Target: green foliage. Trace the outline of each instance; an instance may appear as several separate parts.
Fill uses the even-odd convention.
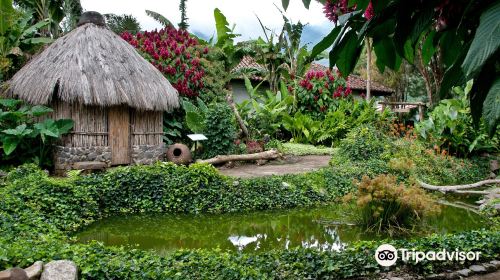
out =
[[[165,27],[169,26],[173,26],[173,24],[164,16],[156,12],[149,10],[145,10],[146,14],[155,20],[159,23],[163,25]]]
[[[262,94],[257,91],[260,84],[255,87],[254,88],[246,75],[244,78],[247,91],[252,99],[243,101],[242,103],[237,105],[241,117],[249,128],[251,136],[255,138],[260,138],[267,134],[274,137],[280,130],[283,119],[288,113],[293,103],[293,97],[288,91],[284,83],[281,83],[280,91],[274,93],[269,90]]]
[[[196,106],[190,101],[186,99],[182,100],[182,106],[185,112],[185,122],[187,126],[192,132],[197,133],[203,133],[206,129],[206,122],[207,114],[209,110],[205,103],[201,99],[197,98],[197,102],[198,106]]]
[[[14,9],[12,5],[12,1],[1,1],[0,12],[1,16],[0,23],[0,84],[4,81],[8,80],[18,70],[23,66],[29,56],[33,54],[43,45],[52,42],[51,38],[40,36],[37,32],[51,23],[46,19],[32,25],[29,23],[33,16],[29,13],[22,13]]]
[[[35,162],[44,167],[50,166],[51,162],[50,155],[52,144],[64,134],[70,131],[73,126],[73,121],[68,119],[55,120],[48,118],[43,121],[38,121],[37,118],[42,117],[51,112],[53,110],[42,105],[32,106],[24,105],[21,101],[10,99],[0,99],[0,144],[2,148],[0,155],[2,161],[2,165],[18,165],[25,162]]]
[[[310,116],[302,113],[299,111],[292,116],[288,115],[283,116],[283,127],[293,135],[291,141],[295,143],[312,144],[316,144],[322,132],[321,129],[321,121],[315,120]]]
[[[474,128],[469,102],[468,95],[472,87],[472,81],[470,81],[464,90],[458,87],[453,88],[456,94],[456,98],[442,100],[429,114],[429,118],[417,124],[416,130],[420,137],[432,146],[436,146],[458,156],[466,156],[473,152],[497,152],[500,144],[498,134],[489,139],[485,123],[481,121],[480,129]]]
[[[498,59],[500,41],[499,14],[500,4],[493,1],[486,3],[479,1],[459,1],[453,4],[440,4],[433,1],[372,1],[372,16],[365,16],[368,1],[362,0],[349,1],[349,8],[344,15],[340,15],[332,32],[312,49],[314,54],[319,54],[331,46],[330,57],[330,66],[336,65],[344,75],[350,74],[361,52],[364,38],[372,38],[377,56],[377,65],[382,71],[386,66],[397,71],[403,58],[410,63],[419,63],[419,57],[425,62],[430,62],[430,57],[439,49],[445,68],[444,76],[440,88],[440,95],[446,97],[452,86],[461,84],[473,78],[476,83],[470,94],[471,108],[474,121],[478,124],[482,111],[491,134],[495,131],[500,120],[500,115],[495,113],[498,107],[495,103],[483,101],[496,99],[490,96],[499,92],[490,90],[499,74],[499,68],[495,66]],[[283,6],[287,7],[289,1],[283,1]],[[458,43],[463,48],[455,48]]]
[[[287,143],[281,143],[278,141],[279,144],[271,145],[266,145],[266,149],[271,147],[278,149],[281,153],[289,155],[301,156],[306,155],[332,155],[336,149],[327,147],[308,145],[310,144]],[[272,141],[277,141],[276,139]]]
[[[227,104],[221,103],[214,103],[216,104],[211,104],[206,114],[204,135],[209,139],[203,142],[204,148],[203,158],[210,158],[219,155],[231,154],[235,147],[234,142],[236,138],[236,125],[233,113],[231,109]]]
[[[323,278],[340,278],[366,276],[380,271],[373,257],[376,248],[387,241],[354,242],[341,251],[333,253],[310,249],[279,250],[253,254],[245,254],[215,250],[180,250],[164,256],[127,247],[107,247],[96,242],[88,244],[75,244],[68,234],[103,217],[120,213],[147,212],[202,212],[217,213],[306,206],[331,201],[345,194],[336,190],[339,177],[350,181],[365,172],[382,172],[361,166],[364,162],[350,170],[325,170],[308,174],[234,180],[221,175],[212,166],[196,164],[187,167],[164,163],[151,166],[119,167],[104,173],[83,176],[74,173],[67,178],[52,178],[33,165],[25,165],[10,172],[5,183],[0,189],[0,270],[14,266],[27,267],[37,260],[48,261],[58,259],[69,259],[75,261],[83,279],[104,279],[108,278],[131,279],[247,279],[284,278],[288,279]],[[496,258],[500,249],[500,235],[498,231],[481,230],[451,235],[438,235],[412,240],[393,240],[389,242],[398,248],[412,248],[425,251],[437,248],[450,250],[481,251],[481,260],[485,261]],[[405,264],[406,268],[419,274],[428,274],[465,265],[454,262],[423,262]],[[403,268],[401,262],[394,269]]]
[[[105,14],[104,16],[109,29],[119,35],[125,32],[134,33],[132,34],[138,33],[141,29],[140,24],[137,20],[133,15],[129,15],[123,14],[124,15],[109,14]]]
[[[183,121],[182,114],[183,113],[176,111],[167,113],[166,111],[163,115],[163,141],[166,145],[170,145],[174,143],[180,142],[183,137],[189,133],[186,130],[188,129],[184,127]]]
[[[372,179],[366,176],[363,177],[361,181],[357,182],[356,204],[359,210],[361,223],[370,230],[374,230],[378,232],[385,231],[392,233],[412,228],[416,221],[426,216],[436,214],[440,211],[436,203],[422,188],[415,186],[408,187],[401,183],[396,183],[396,177],[389,175],[380,175]]]
[[[355,128],[348,133],[345,139],[341,140],[340,143],[338,153],[343,157],[355,161],[363,161],[375,158],[381,158],[383,153],[390,148],[391,143],[387,137],[372,126],[364,125]]]

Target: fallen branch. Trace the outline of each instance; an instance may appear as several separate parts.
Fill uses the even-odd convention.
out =
[[[443,193],[450,192],[455,192],[459,190],[474,188],[490,184],[500,184],[500,179],[488,179],[490,180],[486,180],[471,184],[458,185],[444,186],[438,186],[425,183],[421,181],[417,180],[421,187],[425,189],[437,191],[439,191]]]
[[[276,159],[282,157],[282,155],[276,150],[269,150],[271,151],[267,151],[258,153],[238,155],[219,155],[213,158],[208,159],[204,160],[197,160],[197,163],[208,163],[214,165],[223,163],[231,161],[247,161],[263,159]]]

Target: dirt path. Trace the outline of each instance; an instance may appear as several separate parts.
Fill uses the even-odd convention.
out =
[[[230,176],[243,178],[258,177],[274,175],[292,174],[303,173],[319,169],[328,165],[331,155],[312,155],[310,156],[286,156],[284,160],[273,161],[261,166],[254,164],[244,164],[236,166],[232,168],[221,167],[219,169],[221,173]]]
[[[470,277],[465,278],[463,279],[472,280],[496,280],[500,279],[500,271],[499,271],[491,273],[482,275],[477,275]]]

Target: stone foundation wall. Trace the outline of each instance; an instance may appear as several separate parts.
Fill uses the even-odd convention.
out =
[[[102,162],[109,166],[111,163],[111,148],[107,146],[83,147],[70,147],[56,146],[54,157],[55,169],[60,170],[68,170],[73,168],[73,163],[80,162],[90,162],[94,161],[98,162]],[[164,160],[166,149],[165,145],[135,145],[132,147],[131,164],[152,164],[160,160]]]
[[[57,146],[55,150],[55,168],[65,170],[72,169],[73,163],[78,162],[94,161],[107,163],[105,164],[110,165],[111,161],[111,148],[108,146],[80,147],[69,147]]]
[[[158,161],[163,161],[165,157],[166,149],[165,145],[134,145],[132,148],[132,164],[152,164]]]

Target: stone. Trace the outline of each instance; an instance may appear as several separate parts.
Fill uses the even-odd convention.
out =
[[[0,280],[10,280],[11,272],[10,270],[3,270],[5,271],[0,271]]]
[[[390,277],[389,280],[405,280],[403,278],[397,277]]]
[[[11,269],[10,270],[10,280],[29,280],[27,273],[22,269],[20,268],[13,268]]]
[[[29,267],[24,269],[28,276],[29,280],[34,280],[39,279],[43,269],[43,263],[42,261],[38,261]]]
[[[445,273],[444,275],[444,279],[454,280],[455,279],[459,279],[461,278],[459,274],[460,273],[454,272],[450,272],[452,273]]]
[[[76,162],[73,164],[73,168],[79,170],[99,170],[104,169],[108,166],[106,164],[102,162],[92,161],[85,161],[83,162]]]
[[[472,274],[472,271],[469,269],[463,269],[456,272],[461,276],[466,277],[467,277]]]
[[[428,276],[424,278],[426,279],[437,280],[446,279],[446,275],[445,273],[442,273],[438,274],[434,274],[428,275]]]
[[[40,280],[77,280],[77,267],[75,263],[71,261],[67,260],[60,260],[56,261],[52,261],[45,265],[41,276]]]
[[[498,171],[500,169],[499,166],[498,160],[491,160],[490,163],[490,171],[493,172]]]
[[[487,271],[488,272],[493,272],[497,270],[497,268],[494,264],[488,263],[484,263],[483,265]]]
[[[476,273],[486,273],[487,271],[485,267],[481,265],[473,265],[469,267],[470,270]]]
[[[496,260],[492,260],[494,261],[490,261],[490,265],[491,264],[495,265],[496,269],[500,269],[500,261]]]

